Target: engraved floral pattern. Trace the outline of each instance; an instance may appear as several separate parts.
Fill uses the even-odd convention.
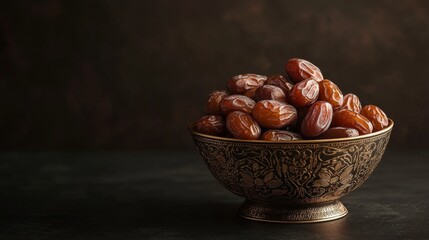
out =
[[[369,176],[380,161],[390,137],[390,131],[363,139],[339,142],[310,144],[301,144],[261,143],[255,142],[247,143],[236,141],[228,141],[208,138],[196,135],[193,136],[198,149],[205,160],[211,172],[222,185],[233,193],[251,200],[309,203],[334,200],[350,192],[362,184]]]

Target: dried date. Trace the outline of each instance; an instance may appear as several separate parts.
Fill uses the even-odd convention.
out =
[[[356,129],[359,133],[361,135],[367,134],[372,132],[373,130],[373,126],[371,122],[364,116],[358,113],[351,111],[347,109],[341,109],[337,111],[336,111],[333,117],[331,125],[333,127],[341,127],[352,128]]]
[[[323,101],[317,101],[309,108],[304,119],[303,120],[301,126],[301,132],[304,136],[312,138],[317,136],[321,134],[326,131],[329,127],[331,123],[333,115],[333,109],[330,103]]]
[[[251,113],[253,108],[255,105],[255,101],[250,98],[243,95],[231,95],[223,98],[220,103],[220,107],[221,111],[225,114],[227,114],[233,111],[241,111],[247,113]]]
[[[317,138],[320,139],[324,139],[343,138],[359,136],[359,132],[355,129],[353,128],[335,127],[331,127],[333,128],[328,128],[324,133],[320,134]]]
[[[230,79],[227,83],[227,88],[230,93],[235,94],[242,94],[249,90],[256,88],[257,88],[263,85],[267,79],[267,77],[262,75],[254,74],[250,73],[248,74],[244,74],[235,76]]]
[[[331,81],[327,79],[326,79],[319,82],[319,96],[318,100],[320,101],[324,101],[328,102],[332,105],[333,109],[337,109],[338,108],[342,105],[343,101],[343,95],[341,91],[338,86]]]
[[[274,141],[285,141],[298,140],[302,140],[302,136],[300,134],[288,131],[280,130],[268,130],[262,134],[260,138],[261,140]]]
[[[253,140],[258,139],[261,133],[261,129],[257,123],[249,114],[243,112],[237,111],[236,111],[229,113],[227,116],[226,122],[226,126],[229,132],[230,133],[236,138],[240,139]]]
[[[224,119],[222,116],[212,115],[207,115],[209,116],[204,116],[199,119],[194,125],[194,129],[198,132],[205,134],[218,136],[222,136],[226,133],[225,122],[224,124]]]
[[[256,89],[255,95],[254,97],[255,101],[266,100],[276,100],[282,102],[286,102],[286,95],[282,89],[276,86],[270,85],[264,85]]]
[[[317,81],[312,78],[308,79],[300,82],[294,85],[289,94],[289,98],[288,99],[291,104],[296,107],[302,107],[310,105],[316,101],[319,96],[319,86],[317,82]]]
[[[222,114],[222,110],[220,108],[220,103],[223,98],[228,95],[227,94],[226,91],[213,91],[209,96],[209,98],[206,104],[206,106],[205,110],[207,114],[212,115],[220,115]]]
[[[280,75],[273,75],[268,77],[265,83],[265,85],[271,85],[276,86],[280,88],[284,91],[285,94],[288,94],[291,89],[292,89],[293,85],[293,84],[288,81],[284,76]]]
[[[277,129],[282,128],[295,122],[297,118],[297,110],[291,105],[277,101],[273,100],[262,100],[257,103],[253,109],[252,115],[257,122],[262,126],[266,128],[270,128]]]
[[[323,76],[319,68],[310,62],[306,60],[297,58],[291,58],[293,59],[289,59],[285,66],[285,69],[290,79],[296,83],[300,82],[306,79],[311,77],[315,79],[316,81],[320,81],[323,80]]]
[[[349,93],[350,94],[346,94],[343,99],[343,102],[340,108],[343,109],[347,109],[354,112],[360,113],[360,112],[362,109],[361,103],[359,99],[355,94]]]
[[[374,131],[378,131],[383,129],[388,126],[388,119],[385,113],[378,107],[374,105],[367,105],[362,108],[362,109],[360,113],[368,119],[372,124],[374,128]]]

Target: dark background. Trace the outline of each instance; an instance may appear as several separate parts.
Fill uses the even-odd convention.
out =
[[[345,93],[352,92],[359,95],[364,104],[377,104],[396,122],[390,148],[414,149],[427,146],[429,105],[429,1],[378,1],[170,1],[1,1],[0,6],[0,149],[5,150],[142,150],[192,149],[192,143],[186,126],[201,116],[205,100],[210,90],[223,88],[230,76],[250,72],[264,74],[283,73],[283,64],[291,57],[305,58],[319,66],[326,77],[336,82]]]

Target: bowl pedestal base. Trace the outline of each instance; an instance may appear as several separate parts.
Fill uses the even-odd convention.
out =
[[[283,204],[267,202],[258,202],[250,200],[246,200],[240,208],[239,215],[246,219],[269,222],[288,223],[311,223],[329,221],[344,217],[348,212],[344,205],[338,200],[328,202],[298,205],[292,204]]]

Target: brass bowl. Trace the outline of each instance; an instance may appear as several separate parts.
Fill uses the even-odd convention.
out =
[[[253,220],[273,222],[301,223],[331,221],[347,215],[347,210],[338,199],[349,193],[361,185],[371,174],[380,161],[387,146],[394,123],[389,119],[389,126],[383,130],[369,134],[356,137],[333,139],[274,142],[259,140],[242,140],[212,136],[196,132],[191,125],[189,129],[198,150],[204,159],[211,172],[221,185],[233,193],[246,199],[238,212],[242,217]]]

